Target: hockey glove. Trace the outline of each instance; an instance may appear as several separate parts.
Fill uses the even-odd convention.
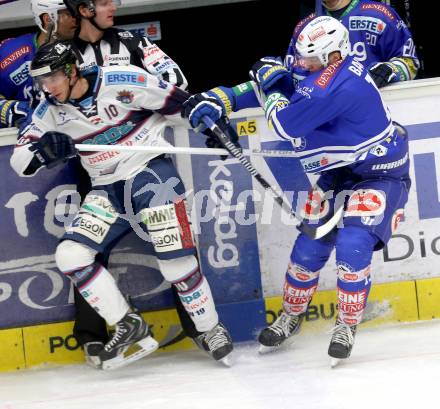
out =
[[[391,83],[399,81],[399,76],[397,71],[393,67],[392,63],[377,63],[369,68],[369,73],[378,88],[381,88]]]
[[[20,122],[25,120],[28,115],[31,111],[28,101],[12,101],[4,99],[0,99],[0,123],[7,127],[20,126]]]
[[[217,122],[222,116],[226,116],[226,112],[223,105],[214,97],[210,96],[206,93],[199,94],[196,94],[187,99],[183,104],[183,108],[181,112],[182,117],[188,118],[191,126],[198,131],[203,132],[206,128],[206,127],[201,119],[205,116],[209,117],[213,122]]]
[[[216,123],[234,145],[241,150],[241,147],[238,141],[238,136],[233,127],[230,123],[229,119],[226,117],[224,117],[219,120]],[[203,131],[203,133],[207,138],[204,144],[209,148],[224,148],[224,146],[219,140],[215,134],[208,128]],[[220,156],[221,159],[224,160],[228,157],[226,156]]]
[[[260,89],[265,93],[276,85],[278,87],[284,87],[291,82],[291,74],[284,66],[279,58],[271,57],[264,57],[254,64],[249,72],[249,75],[252,80],[256,82]]]
[[[70,136],[66,134],[54,131],[50,131],[43,134],[39,140],[33,143],[34,155],[37,160],[41,163],[41,166],[45,166],[50,169],[62,162],[66,162],[68,159],[77,155],[77,151],[75,147],[74,142]]]

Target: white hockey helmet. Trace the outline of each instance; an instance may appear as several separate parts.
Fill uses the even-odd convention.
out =
[[[67,9],[66,5],[65,5],[63,0],[31,0],[31,10],[33,14],[36,23],[40,29],[44,32],[46,32],[43,26],[43,22],[41,16],[46,13],[48,14],[54,25],[54,31],[58,30],[57,29],[58,19],[58,11],[60,10]]]
[[[316,58],[325,68],[329,62],[329,55],[335,51],[339,51],[343,60],[349,54],[350,50],[349,32],[339,21],[329,16],[321,16],[315,18],[308,23],[299,34],[296,44],[296,51],[299,58],[306,59]]]

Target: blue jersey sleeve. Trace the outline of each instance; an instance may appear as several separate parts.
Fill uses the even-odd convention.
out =
[[[290,139],[305,136],[347,111],[351,106],[346,102],[353,99],[345,89],[341,89],[331,95],[331,97],[327,94],[309,98],[309,97],[296,93],[286,107],[273,113],[270,123],[277,134],[284,139]]]
[[[230,88],[222,86],[219,86],[207,91],[207,94],[217,99],[223,106],[227,115],[233,112],[248,108],[260,107],[260,104],[256,95],[251,81],[249,81]]]

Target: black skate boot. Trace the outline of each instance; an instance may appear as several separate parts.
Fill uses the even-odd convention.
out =
[[[99,356],[102,362],[102,369],[106,370],[113,369],[129,364],[155,351],[159,347],[158,343],[151,335],[148,326],[140,315],[131,311],[125,315],[116,325],[114,334],[108,343],[104,347]],[[135,351],[131,352],[134,347]]]
[[[331,367],[335,367],[341,359],[347,359],[350,355],[354,344],[354,340],[357,328],[357,325],[353,325],[351,326],[343,322],[337,318],[335,327],[331,330],[333,334],[329,346],[328,353],[331,358]]]
[[[83,347],[86,363],[90,366],[97,369],[100,369],[102,364],[101,360],[99,356],[100,352],[102,351],[104,347],[104,343],[100,341],[92,341],[84,344]]]
[[[261,344],[259,351],[261,353],[271,352],[277,349],[290,338],[298,332],[304,318],[304,314],[296,315],[289,315],[283,311],[275,322],[261,331],[258,338],[258,342]]]
[[[193,339],[199,347],[210,355],[217,361],[221,361],[224,365],[229,366],[231,365],[230,354],[232,352],[233,348],[232,340],[229,333],[222,323],[218,323],[212,330],[203,333],[195,338]]]

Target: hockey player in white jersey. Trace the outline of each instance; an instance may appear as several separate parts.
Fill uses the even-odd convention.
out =
[[[81,208],[70,224],[56,250],[55,258],[58,267],[78,288],[83,296],[110,325],[116,325],[116,331],[100,355],[104,369],[111,369],[131,362],[154,351],[158,345],[151,335],[148,326],[139,314],[131,311],[110,273],[94,257],[99,253],[104,252],[131,229],[138,228],[149,235],[153,243],[161,272],[176,288],[181,300],[201,335],[199,340],[204,349],[217,360],[227,360],[233,348],[229,333],[219,321],[208,282],[200,271],[190,225],[185,208],[184,186],[170,159],[158,154],[114,152],[80,152],[81,161],[91,178],[93,189],[86,197]],[[164,128],[173,121],[180,121],[181,104],[189,96],[186,92],[134,66],[105,67],[82,77],[76,67],[76,58],[68,42],[54,42],[40,48],[31,64],[31,74],[48,97],[34,111],[32,124],[22,134],[11,158],[11,166],[20,176],[32,176],[45,167],[51,168],[78,154],[74,144],[96,144],[169,146],[163,138]],[[127,349],[136,343],[141,349],[129,355]]]
[[[90,72],[98,66],[133,65],[143,68],[151,74],[180,88],[186,89],[187,83],[184,75],[178,65],[156,45],[141,35],[114,27],[114,17],[121,0],[31,0],[39,7],[32,7],[36,21],[40,20],[41,11],[55,4],[68,9],[75,23],[74,29],[69,36],[58,37],[72,40],[72,46],[77,58],[77,66],[82,73]],[[100,367],[99,354],[108,338],[108,334],[105,322],[89,305],[76,290],[74,294],[75,310],[75,323],[73,329],[73,335],[83,347],[87,363],[95,367]],[[197,342],[197,338],[201,335],[197,332],[191,319],[179,299],[175,287],[172,292],[183,333]],[[88,188],[88,178],[82,176],[82,172],[78,172],[78,190],[84,196]],[[107,264],[108,255],[102,255],[102,264]]]

